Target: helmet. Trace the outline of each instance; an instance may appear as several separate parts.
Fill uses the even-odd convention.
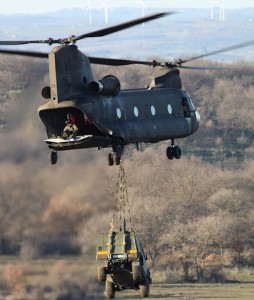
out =
[[[75,123],[76,119],[74,115],[70,113],[68,113],[67,116],[67,120],[70,122]]]

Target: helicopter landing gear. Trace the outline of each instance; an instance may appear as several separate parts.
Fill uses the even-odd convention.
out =
[[[174,144],[174,140],[171,140],[171,146],[167,148],[166,155],[167,153],[167,158],[170,160],[176,159],[180,159],[181,157],[181,150],[179,146],[175,146]]]
[[[120,165],[121,161],[121,159],[123,152],[123,146],[119,145],[121,144],[117,144],[112,147],[113,150],[114,151],[108,154],[108,165],[111,166],[115,164],[116,165]]]
[[[58,157],[57,156],[57,152],[55,151],[50,151],[49,155],[49,159],[52,165],[56,164],[57,162]]]

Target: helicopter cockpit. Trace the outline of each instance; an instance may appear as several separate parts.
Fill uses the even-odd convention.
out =
[[[191,117],[191,113],[195,112],[196,110],[190,96],[186,92],[186,97],[183,97],[182,100],[182,104],[184,113],[184,117],[186,118],[190,118]]]

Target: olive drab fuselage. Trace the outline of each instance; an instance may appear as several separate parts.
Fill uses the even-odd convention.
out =
[[[50,84],[48,91],[48,102],[40,106],[38,110],[40,118],[47,130],[48,138],[60,137],[65,126],[66,116],[69,112],[75,116],[80,135],[89,135],[90,139],[83,143],[63,146],[50,146],[55,150],[66,150],[79,148],[102,147],[109,147],[116,143],[123,145],[145,142],[152,143],[186,137],[193,134],[199,128],[199,115],[194,106],[189,95],[181,89],[181,82],[178,70],[162,70],[160,75],[153,79],[150,85],[145,88],[120,90],[120,84],[117,78],[110,76],[100,81],[95,81],[93,76],[89,59],[73,45],[56,46],[49,54],[49,70]]]
[[[175,144],[175,139],[182,138],[192,135],[199,127],[200,117],[189,96],[182,88],[179,69],[183,68],[191,70],[215,70],[221,67],[189,65],[190,62],[214,55],[248,47],[254,45],[254,40],[232,45],[203,54],[193,56],[186,59],[181,58],[170,61],[160,62],[155,60],[147,61],[87,56],[77,49],[76,42],[88,38],[99,38],[154,20],[175,14],[175,12],[162,12],[153,14],[79,35],[72,35],[67,37],[30,40],[12,40],[0,41],[0,46],[10,46],[34,44],[46,44],[50,45],[59,44],[48,53],[24,50],[18,50],[0,49],[0,54],[18,55],[45,59],[49,58],[49,86],[42,88],[42,96],[49,101],[38,108],[40,118],[46,128],[48,137],[45,141],[51,150],[49,158],[52,165],[57,163],[57,151],[95,147],[112,147],[112,152],[108,154],[108,165],[120,164],[124,146],[133,143],[139,150],[139,144],[143,142],[148,143],[154,143],[166,140],[170,140],[171,145],[167,147],[166,153],[168,160],[181,158],[181,148]],[[154,67],[151,83],[146,88],[138,89],[121,90],[120,81],[112,74],[95,81],[90,64],[97,64],[110,66],[143,65]],[[72,115],[75,120],[78,131],[76,136],[72,139],[61,139],[67,114]]]

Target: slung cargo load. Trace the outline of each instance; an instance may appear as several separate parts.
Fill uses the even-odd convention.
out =
[[[147,258],[138,237],[134,231],[111,231],[108,233],[101,233],[98,238],[96,257],[98,265],[98,280],[101,282],[105,282],[105,295],[107,299],[113,299],[116,291],[120,291],[126,289],[132,289],[139,290],[141,297],[149,297],[149,285],[151,282],[150,272],[146,262]]]
[[[147,258],[140,241],[132,226],[130,208],[128,198],[123,161],[120,162],[117,186],[115,196],[115,203],[113,217],[110,229],[108,233],[99,233],[96,251],[96,258],[98,265],[98,280],[101,282],[105,282],[105,295],[107,299],[111,299],[115,297],[115,292],[127,289],[134,289],[140,291],[141,297],[149,297],[149,286],[152,282],[149,269],[146,262]],[[128,212],[129,216],[128,223],[125,217],[126,216],[126,212]]]

